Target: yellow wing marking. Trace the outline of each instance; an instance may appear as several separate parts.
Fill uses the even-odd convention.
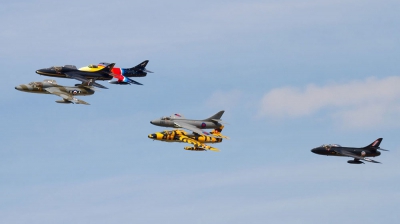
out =
[[[201,143],[202,142],[197,141],[186,136],[179,136],[179,140],[183,142],[190,143],[188,144],[192,144],[196,147],[202,148],[214,151],[219,151],[218,149]]]

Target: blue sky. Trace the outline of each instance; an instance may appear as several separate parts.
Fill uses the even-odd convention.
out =
[[[0,121],[2,146],[0,150],[0,223],[18,224],[23,223],[189,223],[398,223],[400,174],[398,137],[400,105],[399,50],[399,3],[395,1],[261,1],[79,1],[41,1],[3,1],[1,9],[0,52],[3,80],[0,84]],[[148,69],[155,72],[137,80],[144,86],[117,86],[103,82],[109,89],[96,92],[93,96],[79,97],[92,105],[62,105],[55,103],[57,96],[23,93],[13,89],[17,85],[48,78],[36,74],[34,70],[55,65],[73,64],[79,67],[104,61],[117,63],[118,67],[130,67],[149,59]],[[147,135],[164,129],[150,124],[150,120],[175,113],[181,113],[190,118],[206,118],[222,109],[226,111],[222,118],[229,123],[222,133],[232,138],[215,146],[222,152],[190,152],[183,149],[186,144],[150,141]],[[383,136],[381,147],[390,150],[375,159],[383,164],[349,165],[346,158],[317,156],[309,150],[324,143],[336,143],[348,146],[364,146]],[[77,81],[57,78],[58,84],[73,85]]]

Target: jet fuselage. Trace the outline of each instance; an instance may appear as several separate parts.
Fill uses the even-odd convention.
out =
[[[200,120],[192,120],[181,118],[174,118],[172,119],[168,117],[163,118],[150,121],[151,124],[158,126],[176,128],[181,128],[175,124],[174,121],[177,121],[186,123],[194,126],[201,129],[214,129],[218,128],[222,126],[222,124],[215,122]]]
[[[186,132],[182,130],[175,130],[171,131],[167,131],[159,132],[151,134],[148,135],[148,138],[155,140],[169,142],[183,142],[178,138],[182,135],[198,141],[202,143],[217,143],[222,142],[222,138],[218,138],[201,135],[193,134],[189,134]]]
[[[70,87],[58,85],[54,80],[46,80],[43,82],[32,82],[28,84],[24,84],[16,86],[15,89],[20,91],[33,93],[48,94],[52,94],[44,89],[46,88],[53,87],[54,87],[58,88],[61,92],[65,92],[70,94],[73,95],[81,95],[85,96],[86,95],[90,95],[94,94],[95,91],[89,88],[81,87]]]
[[[71,78],[65,73],[72,72],[76,75],[82,76],[83,77],[87,79],[102,80],[111,80],[113,77],[108,72],[104,71],[94,71],[96,72],[90,71],[83,71],[79,70],[74,66],[52,66],[54,67],[40,69],[36,71],[37,74],[46,76],[62,78]]]
[[[381,154],[378,150],[362,148],[346,147],[340,147],[342,146],[333,148],[338,149],[350,152],[356,155],[364,157],[375,157],[380,155]],[[347,156],[339,154],[333,150],[331,149],[334,147],[326,146],[322,146],[320,147],[316,147],[310,151],[316,154],[330,156]]]

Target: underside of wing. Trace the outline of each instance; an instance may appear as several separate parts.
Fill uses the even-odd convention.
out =
[[[205,131],[190,124],[186,124],[188,123],[174,121],[174,124],[178,127],[186,129],[191,131],[200,135],[212,136],[218,138],[222,138],[220,137],[211,135],[210,133]]]
[[[62,97],[64,101],[57,101],[55,102],[62,103],[70,103],[81,104],[90,105],[90,104],[84,101],[74,97],[74,96],[70,94],[59,90],[59,88],[55,87],[50,87],[45,89],[48,92],[55,95]]]
[[[218,149],[204,144],[200,142],[190,138],[186,136],[179,136],[179,140],[183,142],[188,143],[194,145],[194,147],[185,147],[186,150],[200,151],[204,150],[219,151]]]
[[[73,79],[74,79],[78,80],[82,82],[89,83],[89,85],[90,85],[100,88],[108,89],[108,88],[102,85],[95,82],[84,77],[73,72],[67,72],[69,73],[65,73],[66,77]]]
[[[366,157],[359,156],[353,153],[343,150],[334,149],[335,152],[341,155],[342,155],[346,156],[351,157],[357,160],[361,160],[374,163],[380,163],[380,162],[370,159]]]

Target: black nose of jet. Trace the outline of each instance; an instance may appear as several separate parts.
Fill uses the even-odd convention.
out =
[[[316,153],[317,153],[317,148],[315,148],[311,150],[311,152]]]
[[[154,124],[152,123],[154,122],[150,121],[151,124]]]

